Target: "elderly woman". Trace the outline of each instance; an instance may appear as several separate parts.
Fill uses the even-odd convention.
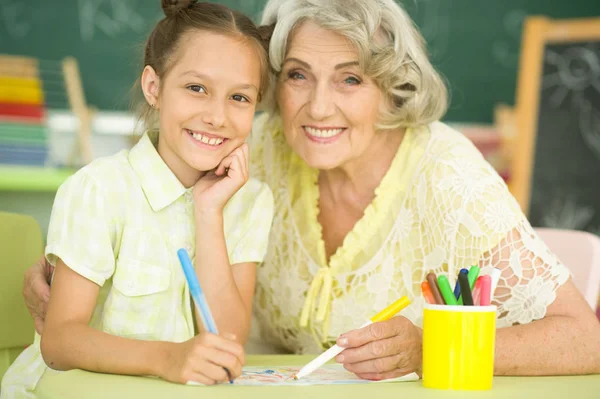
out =
[[[503,271],[493,300],[498,309],[495,373],[501,375],[532,375],[600,373],[600,324],[570,279],[569,273],[534,232],[500,177],[465,137],[438,121],[446,110],[446,88],[426,56],[423,41],[406,12],[392,0],[271,0],[264,11],[263,23],[271,29],[270,54],[276,89],[264,114],[258,117],[250,145],[253,175],[269,184],[274,194],[276,208],[268,255],[258,271],[255,311],[264,341],[285,351],[316,354],[335,343],[348,348],[335,359],[349,370],[366,379],[386,379],[421,370],[422,306],[420,285],[428,272],[456,274],[460,268],[476,264],[485,272],[495,267]],[[48,289],[42,265],[32,268],[26,277],[24,294],[40,325]],[[401,316],[357,330],[353,330],[386,305],[405,294],[414,302]]]

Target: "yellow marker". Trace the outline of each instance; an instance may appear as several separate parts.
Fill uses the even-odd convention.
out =
[[[297,380],[310,374],[335,357],[345,349],[337,345],[334,345],[329,349],[303,367],[293,378]],[[374,323],[388,320],[398,313],[410,304],[408,297],[404,296],[396,301],[373,317],[359,328],[363,328]]]

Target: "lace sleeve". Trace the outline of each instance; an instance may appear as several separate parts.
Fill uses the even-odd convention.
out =
[[[494,297],[494,304],[498,306],[498,328],[518,324],[526,324],[544,317],[548,306],[555,300],[557,289],[568,280],[570,274],[568,270],[547,247],[534,231],[527,220],[525,218],[493,249],[484,253],[479,262],[483,272],[489,272],[494,267],[499,268],[502,272]]]
[[[568,280],[570,274],[568,270],[547,247],[534,231],[514,198],[503,181],[472,144],[457,140],[446,140],[442,154],[431,166],[430,186],[436,199],[434,215],[438,224],[441,218],[444,227],[443,246],[448,256],[448,269],[452,276],[462,267],[479,264],[483,273],[489,273],[494,266],[502,271],[493,301],[498,307],[498,327],[529,323],[545,316],[547,308],[555,299],[557,289]]]

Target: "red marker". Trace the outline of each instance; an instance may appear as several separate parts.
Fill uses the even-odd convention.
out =
[[[473,301],[475,306],[479,306],[480,304],[480,297],[481,281],[483,276],[479,276],[476,281],[473,290]]]
[[[491,278],[489,275],[485,275],[483,276],[482,276],[480,292],[480,305],[483,306],[489,306],[491,302]]]

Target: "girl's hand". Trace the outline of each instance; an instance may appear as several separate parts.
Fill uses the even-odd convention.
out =
[[[193,190],[195,207],[196,212],[213,211],[221,211],[233,195],[247,182],[249,177],[248,166],[248,145],[244,143],[225,158],[221,162],[215,170],[207,172],[194,186]]]
[[[170,382],[185,384],[189,381],[196,382],[207,385],[211,385],[221,382],[229,382],[229,377],[223,368],[227,368],[233,380],[241,375],[242,367],[245,361],[243,347],[230,336],[220,336],[208,333],[203,333],[185,342],[173,344],[172,349],[166,359],[159,377]]]

